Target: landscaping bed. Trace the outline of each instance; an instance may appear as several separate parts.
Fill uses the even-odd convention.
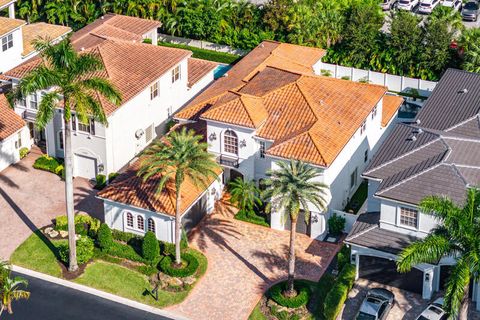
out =
[[[346,212],[350,213],[357,214],[363,204],[367,199],[368,195],[368,183],[367,181],[363,181],[359,186],[348,203],[344,210]]]
[[[160,271],[162,265],[167,266],[167,260],[173,261],[171,254],[174,245],[158,241],[152,232],[149,241],[144,237],[118,231],[112,232],[105,223],[100,226],[94,219],[85,223],[86,218],[76,218],[76,230],[81,223],[85,229],[82,235],[77,235],[77,258],[79,262],[79,270],[73,274],[68,271],[68,252],[67,239],[62,231],[64,219],[60,217],[57,224],[36,231],[23,243],[16,249],[11,258],[11,263],[20,266],[85,285],[143,303],[158,307],[163,307],[179,303],[185,299],[198,280],[207,270],[207,259],[202,253],[188,247],[186,240],[182,241],[182,259],[188,262],[185,268],[176,270],[184,273],[178,276],[166,274]],[[158,302],[154,297],[152,290],[158,286]]]
[[[270,227],[268,220],[266,215],[259,214],[254,211],[251,211],[241,210],[233,217],[236,219],[242,221],[251,223],[256,224],[261,226]]]
[[[228,64],[232,64],[236,62],[241,59],[241,56],[233,54],[204,49],[199,48],[186,45],[176,44],[166,42],[158,41],[158,45],[162,46],[171,47],[189,50],[193,52],[192,58],[195,58],[212,61],[222,63]]]

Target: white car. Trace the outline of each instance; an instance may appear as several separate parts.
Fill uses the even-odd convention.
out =
[[[401,10],[412,11],[418,5],[419,1],[420,0],[399,0],[397,8]]]
[[[440,0],[421,0],[419,11],[421,13],[428,14],[432,13],[433,9],[440,3]]]
[[[462,0],[445,0],[442,2],[442,6],[448,7],[453,9],[454,10],[459,11],[461,8],[462,4]]]
[[[448,315],[446,313],[443,309],[443,298],[438,298],[425,309],[416,319],[417,320],[444,320],[448,319]]]

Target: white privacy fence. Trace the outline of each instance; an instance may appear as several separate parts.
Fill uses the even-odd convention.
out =
[[[206,41],[198,40],[191,39],[187,38],[172,36],[160,33],[158,33],[158,40],[171,43],[178,44],[186,45],[203,49],[233,54],[242,55],[246,55],[249,51],[247,50],[237,49],[226,45],[222,45]]]
[[[321,62],[318,66],[318,70],[314,70],[320,74],[330,73],[330,76],[337,78],[347,78],[354,81],[363,81],[388,87],[389,91],[402,92],[413,89],[418,90],[420,94],[428,96],[437,84],[437,82],[401,76],[398,76],[386,73],[377,72],[331,64]]]
[[[358,216],[358,214],[353,214],[338,210],[333,210],[332,212],[338,216],[344,217],[346,221],[344,232],[346,233],[350,233],[354,224],[357,220]]]

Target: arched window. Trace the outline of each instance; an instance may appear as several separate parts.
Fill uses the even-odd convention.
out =
[[[133,220],[133,216],[130,212],[126,212],[126,216],[127,226],[133,228],[134,225]]]
[[[230,153],[238,155],[238,138],[235,132],[231,130],[227,130],[224,134],[224,151]]]
[[[140,230],[145,230],[144,219],[141,215],[137,216],[137,228]]]
[[[147,231],[151,231],[151,232],[155,233],[155,223],[153,219],[151,218],[150,217],[147,221]]]

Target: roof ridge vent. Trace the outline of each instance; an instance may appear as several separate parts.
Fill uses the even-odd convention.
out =
[[[418,125],[422,124],[421,123],[420,119],[418,119],[414,122]]]
[[[414,134],[422,134],[424,132],[422,128],[415,128],[413,131]]]
[[[468,90],[469,89],[465,88],[459,91],[457,91],[459,92],[457,93],[464,94],[468,93]]]

